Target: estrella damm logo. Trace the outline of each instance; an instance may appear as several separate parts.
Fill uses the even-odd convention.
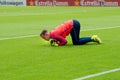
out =
[[[75,6],[80,6],[80,0],[75,0],[74,3]]]
[[[27,5],[30,6],[35,6],[35,0],[27,0]]]

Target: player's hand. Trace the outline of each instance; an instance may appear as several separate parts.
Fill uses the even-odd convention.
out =
[[[58,46],[58,44],[56,40],[50,40],[50,45],[53,46]]]

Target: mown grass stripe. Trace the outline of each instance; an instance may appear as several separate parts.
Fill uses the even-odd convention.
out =
[[[0,40],[6,40],[15,39],[24,38],[35,37],[40,35],[28,35],[26,36],[20,36],[16,37],[4,38],[0,38]],[[91,29],[81,30],[84,31],[88,31],[97,30],[110,29],[115,28],[119,28],[120,26],[113,26],[115,27],[111,27],[99,28]]]

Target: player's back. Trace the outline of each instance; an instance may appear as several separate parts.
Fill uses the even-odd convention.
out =
[[[65,38],[70,32],[73,27],[73,20],[68,20],[70,21],[67,21],[59,25],[53,30],[52,29],[51,34],[60,35],[64,37]]]

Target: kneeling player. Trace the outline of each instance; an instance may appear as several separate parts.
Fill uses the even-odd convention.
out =
[[[52,39],[51,42],[52,45],[55,45],[62,46],[66,44],[67,44],[67,40],[65,39],[68,34],[72,35],[71,36],[73,45],[81,45],[85,44],[89,42],[96,42],[100,44],[101,43],[102,43],[100,39],[97,35],[93,35],[92,37],[84,37],[80,38],[79,36],[80,32],[80,27],[81,27],[79,22],[76,20],[71,20],[67,21],[63,23],[58,26],[53,30],[50,32],[47,30],[42,30],[42,33],[41,31],[40,36],[44,39],[48,41],[51,39]]]

